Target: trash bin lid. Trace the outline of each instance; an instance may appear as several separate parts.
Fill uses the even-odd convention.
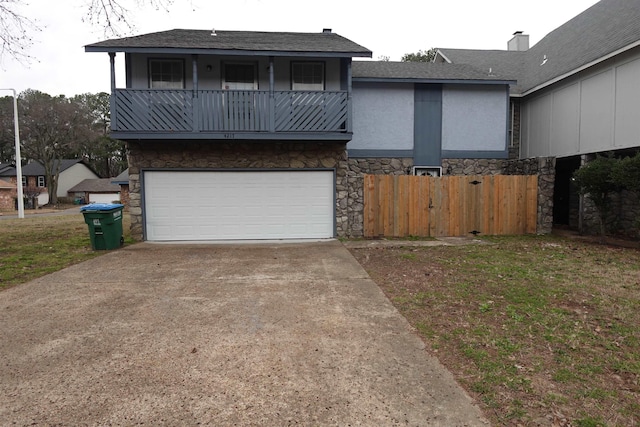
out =
[[[93,204],[86,205],[81,207],[80,210],[81,212],[88,211],[107,211],[124,207],[124,205],[122,204],[100,203],[91,203]]]

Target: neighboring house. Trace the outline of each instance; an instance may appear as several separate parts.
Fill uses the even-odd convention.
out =
[[[77,159],[64,159],[60,161],[60,172],[58,182],[57,197],[66,197],[69,189],[80,182],[85,179],[95,179],[100,177],[84,161]],[[22,167],[22,181],[23,187],[29,187],[38,188],[42,190],[39,200],[40,205],[47,204],[49,200],[44,168],[38,161],[32,161]],[[16,172],[14,168],[12,171],[6,173],[6,176],[10,177],[12,182],[16,183]]]
[[[351,61],[355,57],[371,57],[371,51],[326,29],[321,33],[280,33],[188,30],[175,30],[101,42],[85,46],[87,52],[108,52],[112,66],[111,136],[128,142],[129,158],[130,210],[133,238],[152,240],[264,239],[315,238],[363,235],[363,173],[405,174],[420,173],[452,173],[451,166],[471,160],[483,165],[491,159],[506,159],[509,154],[509,85],[516,83],[508,78],[467,65]],[[115,53],[124,52],[126,88],[115,87]]]
[[[17,191],[15,183],[12,183],[6,180],[0,179],[0,211],[14,210],[15,208],[16,191]]]
[[[619,155],[633,154],[640,146],[640,13],[640,0],[602,0],[553,31],[529,49],[528,35],[516,32],[506,51],[455,49],[439,49],[434,61],[455,64],[468,64],[517,80],[517,85],[511,87],[511,114],[513,126],[513,146],[519,149],[519,158],[557,157],[554,205],[554,222],[561,224],[577,224],[578,196],[571,183],[573,172],[596,153],[614,151]]]
[[[11,176],[10,174],[12,171],[15,175],[15,166],[12,164],[4,163],[0,163],[0,176]]]
[[[111,179],[111,183],[119,186],[120,190],[120,201],[128,210],[130,197],[129,196],[129,169],[127,168],[120,174],[114,178]]]
[[[120,199],[119,185],[114,184],[111,182],[111,178],[106,178],[102,179],[86,179],[82,181],[68,190],[68,197],[78,197],[83,199],[84,203],[112,203]]]

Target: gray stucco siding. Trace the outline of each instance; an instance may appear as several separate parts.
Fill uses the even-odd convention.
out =
[[[413,150],[414,128],[414,84],[353,83],[353,137],[346,147],[350,150]]]
[[[466,151],[470,158],[476,157],[478,152],[507,153],[507,123],[509,106],[508,91],[507,86],[469,85],[456,85],[448,84],[443,86],[442,99],[442,143],[443,157],[447,151],[463,156]]]

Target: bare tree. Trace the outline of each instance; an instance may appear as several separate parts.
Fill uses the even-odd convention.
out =
[[[6,57],[10,57],[22,63],[28,63],[33,59],[29,53],[30,48],[36,38],[33,34],[42,30],[41,25],[24,14],[20,9],[28,4],[23,0],[0,0],[0,61]],[[173,4],[174,0],[84,0],[86,7],[83,21],[102,28],[106,37],[119,36],[130,33],[136,28],[131,18],[131,8],[137,8],[145,6],[150,6],[160,10],[168,11],[168,7]]]
[[[15,139],[14,134],[15,130],[14,126],[13,103],[13,98],[10,96],[0,97],[0,163],[12,163],[15,159]]]
[[[84,158],[101,177],[115,177],[127,167],[127,157],[126,144],[122,141],[110,138],[110,94],[103,92],[95,94],[88,93],[74,96],[71,100],[78,104],[81,110],[89,115],[85,121],[91,124],[93,137],[79,142],[75,156]]]
[[[60,160],[72,156],[81,142],[95,137],[90,116],[84,109],[83,105],[63,96],[53,97],[45,93],[33,90],[28,90],[21,93],[19,102],[21,122],[22,149],[25,157],[38,161],[44,168],[50,203],[57,204],[57,189],[61,163]]]
[[[86,14],[83,21],[104,29],[105,36],[109,37],[114,36],[120,36],[127,33],[131,33],[135,28],[134,22],[130,20],[131,12],[127,3],[132,3],[136,7],[142,7],[148,5],[158,10],[163,10],[168,11],[168,7],[172,4],[174,0],[131,0],[127,2],[127,0],[86,0]]]
[[[25,3],[21,0],[0,0],[0,41],[1,45],[0,52],[0,60],[6,56],[9,56],[22,63],[28,63],[32,58],[28,53],[33,41],[32,36],[34,32],[39,32],[41,29],[36,22],[31,20],[20,12],[20,7]]]

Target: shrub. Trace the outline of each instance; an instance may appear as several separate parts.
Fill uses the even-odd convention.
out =
[[[633,192],[640,194],[640,151],[634,157],[626,157],[618,162],[612,170],[612,181],[615,185]]]
[[[610,197],[611,193],[618,191],[620,187],[613,179],[613,170],[616,168],[619,161],[611,156],[603,156],[597,155],[595,159],[583,166],[574,173],[575,182],[581,194],[588,195],[595,205],[599,215],[600,231],[601,235],[605,236],[605,219],[610,210],[611,204]]]

